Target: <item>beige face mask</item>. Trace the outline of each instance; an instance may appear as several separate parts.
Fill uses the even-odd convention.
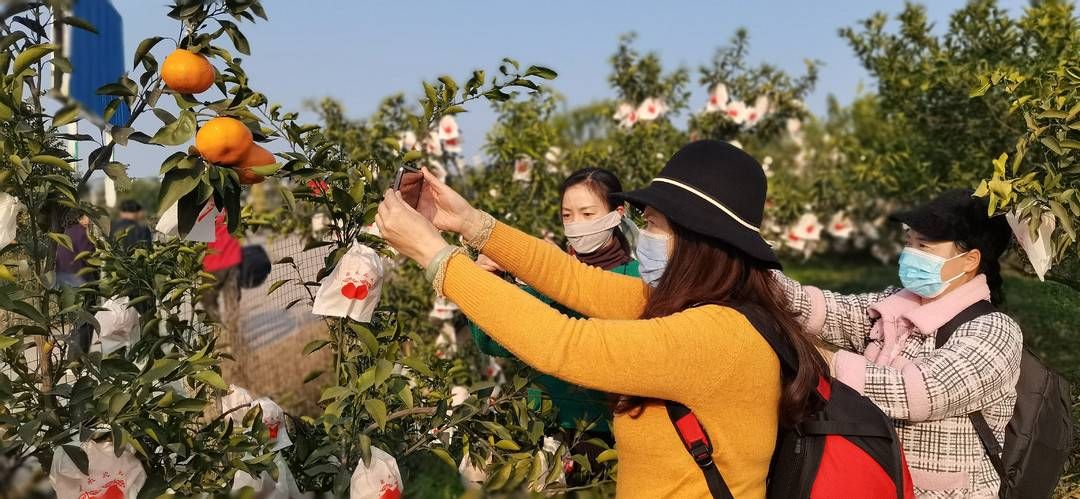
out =
[[[613,211],[602,217],[592,220],[580,222],[575,222],[564,224],[564,232],[575,252],[579,254],[587,254],[596,251],[604,246],[612,237],[614,228],[618,226],[622,219],[622,214],[617,211]]]

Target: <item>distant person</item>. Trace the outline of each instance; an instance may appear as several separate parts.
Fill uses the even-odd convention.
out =
[[[76,260],[77,255],[85,251],[93,251],[94,247],[90,241],[88,234],[90,219],[88,215],[82,214],[77,220],[73,222],[65,229],[64,234],[70,238],[73,247],[69,249],[61,245],[57,245],[55,271],[57,284],[65,284],[72,287],[78,287],[86,282],[86,277],[77,275],[86,265],[83,260]]]
[[[120,246],[131,249],[141,246],[149,248],[152,241],[152,233],[143,221],[145,214],[142,206],[136,200],[125,200],[120,205],[119,219],[113,222],[109,238]],[[122,240],[118,239],[122,234]]]
[[[207,252],[203,259],[203,270],[215,276],[216,282],[209,288],[203,291],[201,299],[203,308],[211,320],[222,323],[222,317],[219,306],[219,298],[225,298],[225,312],[234,318],[240,299],[239,275],[242,261],[242,251],[239,242],[229,233],[226,221],[226,216],[223,211],[215,220],[215,241],[208,244]]]
[[[82,260],[76,260],[76,256],[85,251],[94,251],[94,247],[89,238],[90,222],[89,215],[81,214],[77,220],[70,223],[65,229],[64,234],[71,239],[72,246],[71,250],[59,244],[56,251],[55,282],[57,286],[64,285],[72,287],[80,286],[88,281],[87,277],[78,274],[87,264]],[[87,323],[81,323],[73,333],[71,343],[75,348],[71,351],[72,356],[89,351],[94,329],[94,325]],[[89,309],[91,300],[84,300],[85,308]]]

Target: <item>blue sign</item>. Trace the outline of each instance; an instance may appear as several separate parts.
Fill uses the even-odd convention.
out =
[[[114,8],[109,0],[75,0],[72,14],[87,21],[95,27],[98,34],[75,27],[70,28],[69,55],[73,70],[70,75],[68,94],[79,102],[88,111],[102,117],[107,104],[118,97],[97,95],[97,89],[106,84],[115,82],[125,73],[122,20],[118,11]],[[126,103],[122,103],[109,121],[114,125],[123,126],[129,118],[130,112]]]

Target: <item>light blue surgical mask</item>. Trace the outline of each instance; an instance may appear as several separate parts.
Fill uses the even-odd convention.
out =
[[[947,280],[942,280],[941,271],[946,262],[962,257],[969,252],[966,252],[948,259],[943,257],[922,251],[915,248],[907,247],[902,252],[899,259],[899,276],[904,288],[924,298],[933,298],[938,296],[947,289],[949,284],[963,276],[963,272]]]
[[[666,268],[669,256],[668,247],[671,237],[651,233],[647,231],[640,231],[635,252],[639,265],[640,276],[648,286],[656,287]]]

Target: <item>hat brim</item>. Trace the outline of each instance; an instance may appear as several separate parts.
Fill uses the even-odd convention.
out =
[[[889,217],[890,220],[901,223],[920,234],[931,241],[952,241],[956,239],[956,235],[952,233],[952,224],[942,220],[931,210],[925,207],[892,213]]]
[[[665,183],[654,182],[643,189],[613,194],[614,198],[628,203],[640,209],[649,206],[663,214],[671,221],[696,233],[719,240],[741,251],[767,268],[774,269],[782,269],[782,265],[776,254],[760,233],[741,224],[709,202],[695,196],[687,196],[686,192],[675,186]]]

